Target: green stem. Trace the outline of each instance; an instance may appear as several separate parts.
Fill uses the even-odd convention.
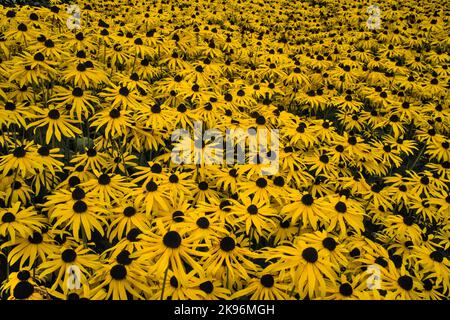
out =
[[[169,268],[169,264],[168,264],[164,274],[163,285],[162,289],[161,296],[160,300],[163,300],[165,288],[166,282],[167,277]]]
[[[294,285],[290,293],[289,292],[289,297],[293,297],[292,296],[294,293],[295,289],[295,285]]]
[[[13,181],[12,185],[11,194],[8,200],[8,206],[10,207],[12,204],[13,194],[15,189],[14,188],[18,172],[18,166],[15,170]]]
[[[426,147],[426,143],[425,142],[422,148],[419,153],[419,154],[416,158],[412,165],[409,169],[413,169],[421,157],[423,153],[424,152]]]

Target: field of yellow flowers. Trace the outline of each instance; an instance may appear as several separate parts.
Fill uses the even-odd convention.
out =
[[[70,5],[51,0],[52,7],[0,6],[0,290],[2,299],[93,299],[281,299],[448,299],[450,295],[450,199],[449,8],[442,0],[412,1],[323,0],[299,1],[268,0],[156,1],[122,0],[80,0]],[[245,132],[276,132],[269,146],[253,158],[247,136],[243,141],[244,163],[190,162],[172,156],[182,145],[172,137],[179,129],[190,134],[183,144],[202,150],[220,147],[225,143],[201,134],[212,130],[224,134],[233,128]],[[268,160],[276,160],[277,170],[263,174]]]

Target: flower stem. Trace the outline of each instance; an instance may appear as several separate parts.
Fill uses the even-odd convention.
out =
[[[416,158],[412,165],[409,169],[413,169],[421,157],[423,153],[424,152],[426,147],[426,143],[425,142],[422,148],[419,153],[419,154]]]
[[[167,277],[169,268],[169,264],[168,264],[164,274],[163,285],[162,289],[161,296],[160,300],[163,300],[165,288],[166,282]]]

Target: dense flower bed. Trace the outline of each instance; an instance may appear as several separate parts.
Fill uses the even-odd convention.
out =
[[[366,0],[280,1],[268,0],[188,1],[81,0],[72,8],[50,0],[54,7],[0,7],[0,228],[2,296],[8,299],[437,299],[449,298],[450,208],[450,144],[448,8],[443,1],[385,1],[378,7]],[[279,152],[268,149],[254,161],[247,152],[246,164],[178,164],[170,157],[179,144],[171,136],[180,127],[194,132],[188,143],[204,149],[219,143],[211,138],[199,142],[195,124],[199,121],[205,129],[279,130]],[[277,158],[279,171],[264,176],[265,160]]]

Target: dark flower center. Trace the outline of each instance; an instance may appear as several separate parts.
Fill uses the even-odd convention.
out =
[[[97,155],[97,151],[93,148],[91,148],[87,150],[87,156],[90,157],[95,157]]]
[[[40,53],[36,53],[34,56],[34,60],[37,61],[41,62],[45,60],[45,58],[43,54],[39,52]]]
[[[434,251],[429,255],[432,260],[436,262],[441,263],[443,261],[444,257],[445,256],[441,253],[443,252],[438,251]]]
[[[18,147],[16,148],[15,148],[13,152],[13,156],[17,158],[22,158],[26,156],[26,150],[22,147]]]
[[[41,146],[38,150],[39,155],[44,156],[49,156],[50,152],[49,148],[46,146]]]
[[[335,205],[335,210],[340,213],[345,213],[347,211],[347,207],[345,203],[340,201]]]
[[[184,220],[184,213],[182,211],[176,210],[178,211],[173,212],[172,217],[172,219],[176,222],[183,222]]]
[[[313,205],[314,199],[311,194],[306,194],[302,196],[301,201],[304,205],[309,206]]]
[[[183,104],[181,104],[177,107],[177,111],[181,113],[187,112],[186,111],[187,109],[185,105]]]
[[[169,181],[172,183],[178,183],[179,179],[177,175],[173,174],[169,177]]]
[[[28,30],[27,26],[23,23],[20,23],[18,26],[18,30],[22,32],[26,32]]]
[[[353,136],[352,136],[348,138],[348,143],[351,145],[356,145],[357,141],[357,139]]]
[[[210,224],[209,220],[205,217],[199,217],[201,218],[197,219],[196,223],[198,227],[202,229],[206,229],[208,228]]]
[[[138,228],[134,228],[130,230],[127,235],[127,240],[131,242],[135,242],[139,240],[137,237],[141,234],[141,232]]]
[[[410,226],[412,226],[414,223],[414,218],[410,216],[405,216],[404,218],[403,216],[403,221],[405,225]]]
[[[260,279],[261,284],[265,287],[268,288],[269,288],[273,287],[274,283],[274,278],[273,276],[269,274],[264,274]]]
[[[266,122],[266,120],[264,116],[258,116],[256,119],[256,123],[259,125],[264,125]]]
[[[16,190],[20,189],[22,187],[22,183],[18,181],[14,181],[11,186],[12,186],[13,189]]]
[[[54,46],[54,42],[52,40],[48,39],[44,42],[45,47],[49,48],[53,48]]]
[[[126,97],[127,95],[128,97],[129,91],[127,87],[126,87],[121,87],[119,90],[119,94]]]
[[[175,231],[170,231],[166,233],[163,238],[163,243],[166,247],[174,249],[180,247],[182,239],[179,233]]]
[[[278,177],[275,177],[273,181],[276,186],[283,187],[285,183],[284,178],[280,176],[276,176]]]
[[[111,277],[115,280],[121,280],[125,279],[127,275],[127,272],[126,267],[120,264],[116,264],[118,265],[115,265],[111,268],[110,273]]]
[[[67,300],[80,300],[80,296],[76,293],[72,292],[73,293],[69,293],[67,296]]]
[[[154,192],[158,189],[158,185],[153,181],[150,181],[146,186],[146,190],[149,192]]]
[[[156,113],[161,113],[161,109],[160,105],[156,104],[152,106],[151,109],[152,113],[158,114]]]
[[[202,283],[201,283],[199,287],[202,291],[208,294],[212,293],[214,289],[214,286],[212,282],[210,281],[206,281]]]
[[[281,228],[285,229],[290,227],[290,221],[288,220],[283,220],[285,221],[281,221],[280,224]]]
[[[350,284],[348,283],[344,283],[340,285],[339,290],[340,294],[347,297],[352,295],[353,291],[353,290]]]
[[[256,182],[256,185],[260,188],[265,188],[267,186],[267,182],[265,178],[258,178]]]
[[[32,244],[38,244],[42,243],[43,239],[42,233],[35,232],[34,231],[32,235],[28,237],[28,241]]]
[[[85,194],[84,190],[78,187],[76,187],[72,192],[72,199],[75,200],[83,200],[81,199],[85,198]]]
[[[399,286],[403,289],[407,291],[410,291],[413,287],[413,280],[410,276],[404,275],[399,278],[397,282],[398,282]]]
[[[4,108],[6,109],[4,110],[10,111],[14,111],[16,109],[16,105],[12,102],[6,102]]]
[[[179,284],[177,278],[174,276],[172,276],[170,280],[170,285],[174,288],[178,288]]]
[[[2,217],[2,222],[5,223],[10,223],[15,221],[15,215],[10,212],[6,212]]]
[[[127,265],[131,264],[132,260],[130,257],[130,252],[126,250],[122,250],[117,256],[116,259],[117,262],[122,265]]]
[[[421,184],[428,185],[429,183],[430,182],[428,177],[427,176],[423,176],[420,180]]]
[[[120,110],[119,110],[116,108],[112,109],[109,113],[109,116],[114,119],[115,119],[119,118],[121,114],[120,115]]]
[[[108,174],[101,174],[98,179],[98,183],[101,185],[108,185],[110,183],[111,179]]]
[[[320,158],[319,158],[322,163],[327,164],[329,161],[329,159],[327,155],[321,155]]]
[[[231,102],[233,98],[231,94],[228,93],[224,95],[224,97],[225,101],[230,102]]]
[[[14,298],[17,299],[26,299],[30,297],[34,292],[34,286],[27,281],[21,281],[14,287],[13,294]]]
[[[198,185],[199,189],[203,191],[207,190],[208,188],[208,183],[203,181],[202,183],[201,181]]]
[[[219,207],[222,211],[229,212],[231,209],[227,207],[231,205],[231,203],[227,200],[225,200],[220,203]]]
[[[350,256],[353,257],[353,258],[361,256],[360,255],[360,250],[358,248],[354,248],[350,253]]]
[[[249,207],[248,205],[247,212],[252,215],[253,215],[258,213],[258,209],[256,205],[252,204]]]
[[[220,245],[221,250],[228,252],[232,251],[235,247],[235,242],[233,238],[226,236],[228,237],[225,237],[221,240]]]
[[[302,257],[309,263],[315,263],[318,259],[318,253],[316,249],[312,247],[307,247],[309,248],[304,249],[302,253]]]
[[[131,217],[135,215],[136,213],[136,209],[134,207],[130,206],[126,207],[123,211],[123,214],[127,217]]]
[[[423,286],[426,291],[431,291],[433,287],[433,284],[431,280],[429,279],[425,279],[423,282]]]
[[[83,95],[83,90],[81,88],[77,87],[73,89],[72,94],[75,97],[82,97]]]
[[[80,214],[86,212],[87,210],[87,205],[84,201],[80,200],[79,200],[75,202],[73,206],[73,211]]]
[[[74,262],[77,256],[77,253],[72,249],[68,249],[64,250],[61,256],[62,260],[66,263],[69,263]]]
[[[154,173],[158,174],[162,172],[162,168],[161,165],[157,164],[159,163],[154,163],[156,164],[153,164],[151,168],[151,172]]]
[[[77,33],[75,37],[78,41],[82,41],[84,38],[84,37],[83,33],[79,32],[80,33]]]
[[[336,240],[335,242],[334,238],[328,237],[322,241],[322,245],[327,249],[330,251],[336,250],[335,249],[337,245]]]
[[[21,281],[27,281],[31,276],[30,272],[27,270],[22,270],[17,273],[17,278]]]
[[[235,169],[230,169],[232,170],[228,170],[230,171],[228,172],[231,177],[235,178],[239,175],[237,175],[237,170]]]

